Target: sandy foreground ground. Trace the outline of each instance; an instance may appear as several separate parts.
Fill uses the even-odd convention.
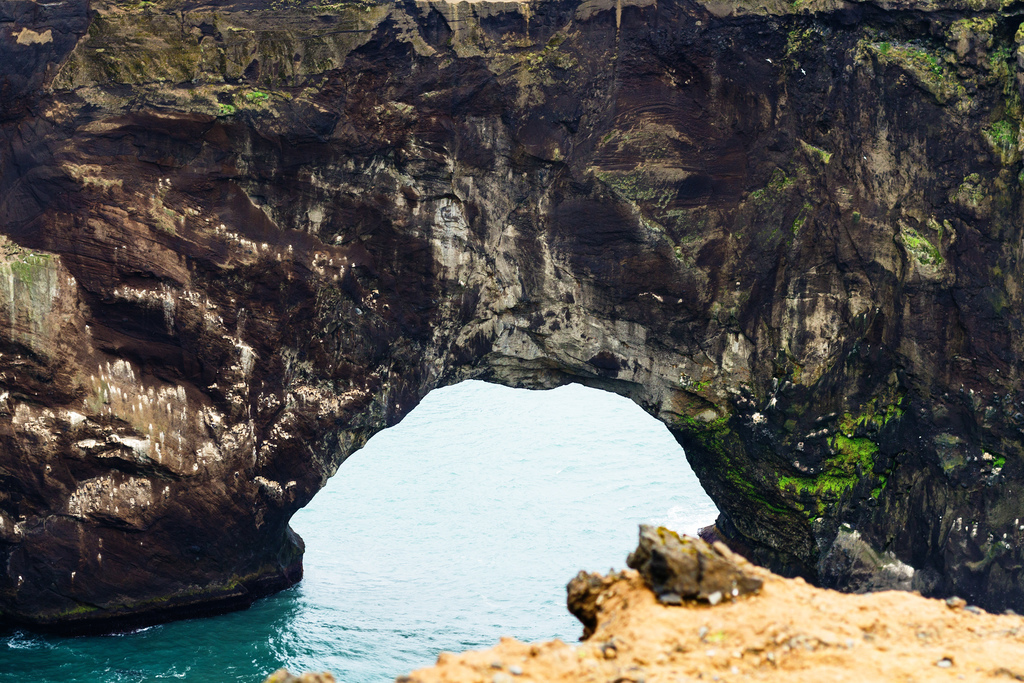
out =
[[[507,637],[490,650],[440,654],[436,665],[397,679],[409,683],[490,683],[563,682],[651,683],[689,681],[772,681],[815,682],[1024,680],[1024,618],[1013,615],[992,615],[956,602],[923,598],[916,594],[892,591],[855,596],[812,587],[801,579],[784,579],[762,569],[750,568],[766,581],[759,593],[713,606],[692,601],[680,606],[662,606],[635,571],[624,571],[599,595],[596,632],[584,643],[569,644],[558,641],[529,645]]]

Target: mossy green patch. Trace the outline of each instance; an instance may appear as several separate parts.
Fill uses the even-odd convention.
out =
[[[552,71],[571,71],[579,68],[579,62],[572,54],[559,50],[566,37],[561,34],[555,34],[542,49],[526,54],[523,59],[528,72],[538,72],[541,76],[553,77]]]
[[[864,437],[852,438],[837,433],[832,439],[830,443],[843,458],[846,463],[853,463],[868,467],[872,466],[874,456],[879,450],[878,445],[869,439]]]
[[[825,164],[829,164],[833,155],[829,152],[821,148],[809,144],[801,140],[801,146],[806,153],[812,158],[820,160]]]
[[[805,52],[813,46],[823,44],[821,32],[815,27],[811,25],[807,27],[797,27],[790,30],[787,34],[787,41],[784,54],[785,64],[789,67],[798,67],[800,54]]]
[[[902,407],[902,399],[898,396],[886,395],[873,398],[862,406],[860,412],[855,416],[848,412],[844,414],[839,423],[841,432],[852,436],[858,432],[859,428],[865,428],[869,431],[875,432],[885,428],[889,423],[902,417],[906,413]]]
[[[945,260],[937,246],[933,245],[929,240],[923,237],[913,228],[905,224],[901,224],[899,237],[908,252],[915,260],[924,265],[931,266],[940,266]]]
[[[732,489],[747,499],[766,509],[778,514],[789,515],[794,512],[771,502],[765,495],[763,488],[753,481],[746,458],[741,457],[743,446],[739,437],[730,425],[731,415],[726,415],[710,421],[705,421],[684,414],[678,421],[679,426],[683,431],[691,436],[706,450],[715,455],[721,464],[717,469],[719,474]]]
[[[710,421],[704,421],[691,416],[682,416],[679,423],[689,433],[695,436],[700,443],[710,450],[720,451],[725,445],[725,439],[733,433],[728,425],[730,416],[726,415]]]
[[[805,202],[794,221],[792,225],[791,230],[794,236],[798,235],[813,210],[813,206],[809,202]]]
[[[897,66],[910,75],[925,89],[932,93],[940,104],[964,97],[968,94],[966,87],[961,83],[954,70],[948,67],[944,58],[948,51],[943,48],[938,48],[925,42],[906,42],[883,41],[879,42],[866,42],[862,44],[869,52],[873,52],[880,62]]]
[[[814,476],[779,476],[778,483],[780,488],[812,499],[809,505],[805,503],[805,512],[814,516],[822,514],[826,503],[837,501],[855,487],[864,476],[872,476],[879,445],[866,434],[875,434],[903,417],[902,398],[896,389],[889,389],[864,404],[857,413],[846,412],[839,421],[838,430],[828,441],[833,455],[826,460],[821,472]],[[876,499],[886,484],[886,475],[878,475],[878,485],[871,492]]]
[[[817,516],[823,513],[825,502],[838,500],[855,486],[865,474],[870,473],[874,463],[874,457],[878,450],[878,445],[866,438],[851,438],[842,434],[836,434],[828,441],[835,454],[826,461],[824,470],[819,475],[806,477],[790,476],[779,476],[778,486],[783,490],[792,491],[799,495],[813,497],[813,502],[810,507],[805,507],[805,511]]]
[[[48,254],[39,254],[31,252],[22,253],[20,258],[10,261],[9,265],[12,272],[19,282],[23,284],[29,285],[35,282],[49,269],[52,256]]]
[[[1013,122],[1003,118],[982,131],[985,139],[992,148],[998,153],[1005,166],[1015,163],[1020,157],[1018,146],[1018,126]]]
[[[53,614],[51,618],[56,618],[60,619],[80,617],[100,610],[100,608],[88,604],[80,603],[75,606],[66,610]]]
[[[622,197],[634,203],[649,203],[658,208],[665,209],[674,196],[674,190],[657,179],[642,167],[638,167],[625,173],[600,171],[596,173],[597,177]]]
[[[887,483],[888,479],[886,475],[882,474],[878,476],[879,485],[872,489],[871,494],[872,498],[879,498]]]
[[[950,194],[949,201],[971,209],[980,209],[986,204],[987,194],[984,180],[979,173],[971,173],[965,177],[959,186]]]
[[[777,168],[773,172],[769,181],[764,187],[754,191],[750,195],[751,199],[760,207],[764,207],[778,202],[782,197],[794,184],[794,179],[790,177],[781,169]]]

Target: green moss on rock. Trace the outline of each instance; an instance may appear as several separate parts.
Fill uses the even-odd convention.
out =
[[[992,149],[999,155],[1004,165],[1011,165],[1020,160],[1021,156],[1018,146],[1018,127],[1016,123],[1006,119],[994,122],[990,127],[983,130],[983,136]]]
[[[945,260],[938,247],[934,245],[927,239],[921,235],[913,228],[905,224],[901,224],[899,238],[910,256],[921,265],[930,266],[941,266]]]
[[[880,448],[875,438],[868,436],[877,434],[904,415],[901,396],[892,389],[864,404],[857,413],[846,412],[839,421],[838,430],[828,441],[833,455],[827,459],[820,474],[812,476],[779,476],[778,483],[780,489],[794,493],[803,498],[805,512],[817,516],[823,513],[826,503],[836,502],[851,491],[863,478],[873,476],[876,458]],[[887,482],[886,475],[877,475],[878,484],[870,494],[877,499]]]

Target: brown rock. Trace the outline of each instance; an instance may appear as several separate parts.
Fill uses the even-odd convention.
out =
[[[567,605],[569,612],[579,619],[584,626],[583,639],[589,638],[596,626],[599,607],[598,599],[605,589],[617,580],[615,575],[607,576],[581,571],[567,584]]]
[[[713,547],[701,539],[685,536],[681,537],[675,532],[666,528],[641,525],[638,548],[628,556],[627,563],[631,568],[637,569],[663,604],[680,604],[683,599],[700,599],[716,604],[723,599],[730,599],[759,590],[763,581],[740,565],[742,559],[718,542]]]

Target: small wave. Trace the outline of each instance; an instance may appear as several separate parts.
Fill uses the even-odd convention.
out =
[[[665,527],[679,533],[695,533],[701,527],[713,522],[714,516],[705,510],[686,505],[672,506],[662,517],[651,519],[652,524]]]
[[[6,639],[6,644],[9,649],[20,650],[43,649],[53,649],[54,645],[41,638],[30,635],[22,631],[15,631],[10,637]]]
[[[99,637],[116,638],[130,637],[134,635],[161,628],[162,625],[158,624],[149,626],[137,628],[125,631],[121,631],[102,635]]]

